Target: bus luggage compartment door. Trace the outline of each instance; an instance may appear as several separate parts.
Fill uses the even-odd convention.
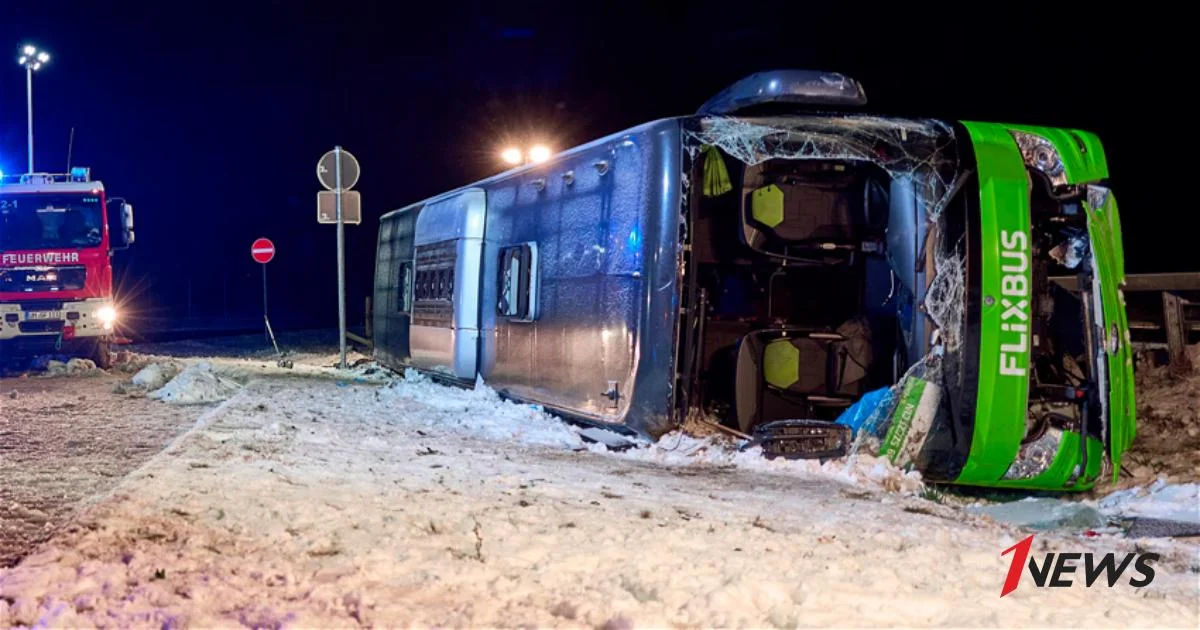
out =
[[[485,206],[485,192],[474,189],[428,204],[417,218],[413,290],[410,364],[414,367],[465,381],[474,382],[478,367],[479,327],[479,294]]]

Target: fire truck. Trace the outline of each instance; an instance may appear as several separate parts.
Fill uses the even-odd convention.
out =
[[[103,183],[92,179],[88,168],[77,167],[64,174],[35,173],[7,176],[0,173],[0,364],[10,364],[47,354],[93,359],[100,368],[111,367],[111,345],[115,338],[119,315],[113,287],[112,254],[134,243],[133,208],[122,198],[107,198]]]

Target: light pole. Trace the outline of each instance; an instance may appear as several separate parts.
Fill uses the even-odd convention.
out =
[[[35,46],[28,44],[22,47],[18,63],[26,69],[27,77],[27,121],[28,143],[28,172],[32,174],[34,170],[34,149],[33,126],[32,93],[32,78],[33,72],[38,70],[51,59],[47,52],[38,50]]]

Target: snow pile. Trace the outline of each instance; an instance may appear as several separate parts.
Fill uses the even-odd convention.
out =
[[[742,450],[725,438],[717,436],[693,437],[678,430],[664,436],[649,446],[617,452],[617,456],[669,466],[691,466],[695,465],[726,466],[755,471],[804,476],[820,476],[855,485],[872,487],[907,494],[918,494],[924,487],[919,472],[902,470],[885,458],[861,453],[840,459],[824,461],[809,459],[790,460],[782,458],[768,459],[763,456],[761,447],[756,446]],[[607,448],[599,444],[594,444],[589,447],[593,452],[607,452]]]
[[[384,384],[394,380],[390,373],[373,363],[346,369],[313,365],[297,365],[287,368],[277,365],[239,359],[186,359],[175,361],[162,356],[162,360],[150,362],[133,376],[131,383],[135,391],[149,391],[148,397],[165,402],[179,404],[211,403],[227,400],[247,383],[257,378],[315,378],[362,384]]]
[[[51,377],[58,376],[73,376],[97,374],[99,371],[95,363],[89,359],[73,358],[68,361],[49,360],[45,364],[46,375]]]
[[[149,390],[157,390],[163,387],[179,373],[179,368],[173,364],[153,363],[143,368],[134,375],[131,382],[136,386]]]
[[[1110,516],[1129,518],[1139,517],[1195,523],[1200,523],[1200,483],[1168,484],[1165,479],[1161,478],[1149,486],[1132,488],[1115,492],[1098,501],[1098,507],[1102,513]]]
[[[164,386],[147,394],[150,398],[173,404],[198,404],[218,402],[228,399],[240,390],[242,386],[238,381],[215,372],[212,365],[207,362],[200,362],[186,368]]]
[[[412,422],[433,428],[446,428],[485,439],[564,448],[583,448],[583,442],[576,429],[542,411],[539,407],[502,400],[494,390],[479,381],[473,390],[440,385],[414,370],[409,370],[402,379],[396,379],[382,389],[381,394],[389,402],[412,401],[425,407],[420,414],[405,414]]]

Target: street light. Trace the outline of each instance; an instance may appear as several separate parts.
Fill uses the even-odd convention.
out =
[[[28,136],[28,173],[34,173],[33,115],[32,106],[32,74],[50,61],[50,56],[47,52],[38,50],[35,46],[27,44],[21,48],[18,63],[27,70],[27,114]]]
[[[546,145],[535,145],[529,149],[529,160],[534,163],[539,163],[547,161],[551,156],[551,151]]]
[[[517,147],[508,147],[503,149],[500,153],[500,157],[503,162],[511,166],[542,163],[546,161],[552,156],[552,152],[550,148],[541,144],[530,147],[527,151]]]
[[[517,165],[522,163],[523,159],[523,153],[518,147],[510,147],[505,149],[501,153],[501,159],[506,163],[512,165]]]

